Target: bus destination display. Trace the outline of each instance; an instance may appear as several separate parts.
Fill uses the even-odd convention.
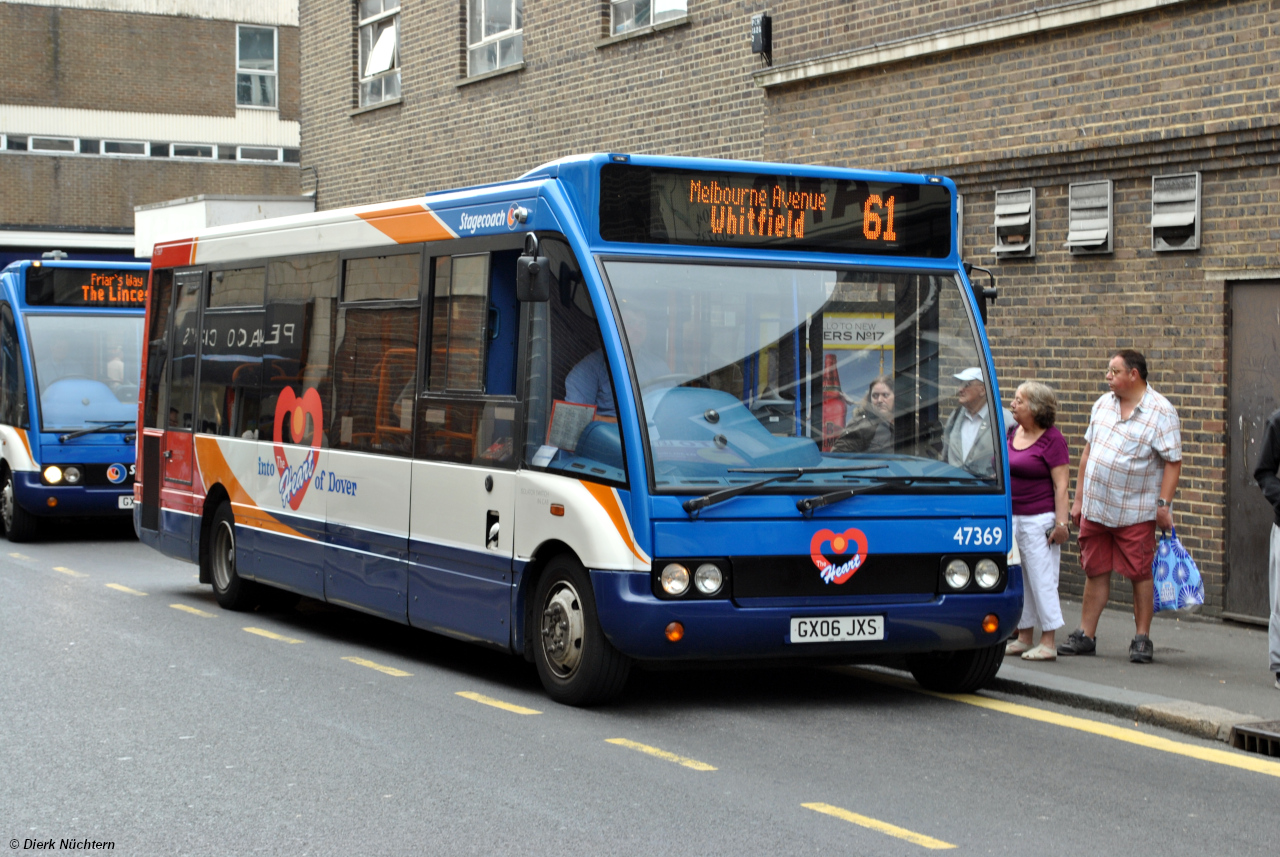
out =
[[[631,243],[731,246],[935,258],[946,258],[952,250],[950,190],[940,184],[892,183],[856,180],[681,170],[606,163],[601,173],[600,232],[604,240]]]
[[[34,266],[27,269],[26,300],[29,305],[40,305],[70,307],[93,307],[145,309],[147,290],[147,271],[102,270],[101,269]]]

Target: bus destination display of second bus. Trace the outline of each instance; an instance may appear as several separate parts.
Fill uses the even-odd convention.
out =
[[[602,170],[600,220],[601,236],[606,240],[634,243],[759,246],[899,256],[946,257],[951,249],[950,192],[939,184],[907,184],[730,173],[704,173],[609,163]]]
[[[73,307],[105,307],[141,309],[145,307],[147,288],[146,271],[103,270],[88,268],[41,267],[33,266],[27,272],[26,302],[30,305]]]

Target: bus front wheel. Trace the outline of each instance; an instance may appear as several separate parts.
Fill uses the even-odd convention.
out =
[[[240,577],[236,570],[236,549],[234,519],[230,503],[224,501],[216,511],[208,533],[209,542],[202,556],[203,561],[208,563],[208,579],[212,580],[213,589],[219,605],[225,609],[241,611],[253,608],[256,600],[255,584]]]
[[[10,542],[19,543],[32,541],[37,535],[39,520],[20,506],[16,500],[12,476],[11,472],[5,466],[2,479],[3,484],[0,488],[0,521]]]
[[[926,689],[946,693],[969,693],[982,687],[995,677],[1002,663],[1005,643],[1003,641],[995,645],[977,649],[949,652],[937,652],[909,656],[908,667],[919,684]]]
[[[624,688],[631,665],[630,659],[616,650],[603,634],[598,621],[589,576],[580,563],[571,556],[561,555],[549,562],[536,587],[533,616],[534,658],[539,676],[546,691],[552,699],[563,704],[581,706],[605,703],[615,699]]]

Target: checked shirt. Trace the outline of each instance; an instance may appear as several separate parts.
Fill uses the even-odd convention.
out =
[[[1083,485],[1082,513],[1084,518],[1114,528],[1154,520],[1165,462],[1181,461],[1182,456],[1178,414],[1168,400],[1148,385],[1143,397],[1128,419],[1121,419],[1120,400],[1110,391],[1098,399],[1093,406],[1085,439],[1090,445]]]

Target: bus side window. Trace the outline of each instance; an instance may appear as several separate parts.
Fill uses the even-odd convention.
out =
[[[260,403],[263,310],[262,306],[265,283],[265,267],[260,267],[210,272],[209,293],[202,325],[198,432],[251,439],[257,437]]]
[[[526,395],[526,434],[524,454],[526,466],[565,472],[583,478],[625,484],[626,472],[617,417],[618,411],[611,371],[605,358],[599,324],[579,265],[568,243],[560,237],[543,236],[539,252],[546,256],[556,281],[549,303],[529,303],[528,364]]]
[[[390,256],[348,259],[344,264],[343,300],[339,310],[333,384],[333,408],[328,420],[329,442],[334,449],[358,450],[407,457],[412,453],[414,405],[416,400],[420,301],[421,254],[415,252]]]
[[[175,304],[172,343],[170,350],[168,396],[168,428],[191,430],[194,423],[196,361],[200,336],[199,319],[203,271],[178,273],[175,277],[176,302]]]
[[[20,428],[27,428],[27,404],[25,380],[15,321],[11,308],[6,302],[0,305],[0,423]]]
[[[515,335],[514,258],[505,253],[483,254],[433,258],[432,263],[430,342],[425,396],[419,407],[415,457],[426,459],[505,468],[515,468],[514,439],[516,403],[514,395]],[[512,271],[493,275],[492,262],[498,259],[509,260]]]
[[[320,253],[269,261],[267,268],[266,303],[263,326],[262,380],[258,437],[263,440],[328,447],[329,438],[324,428],[324,418],[332,404],[332,386],[331,373],[334,349],[339,263],[338,253]],[[300,434],[294,435],[290,420],[281,420],[281,437],[274,436],[278,404],[282,396],[288,401],[304,402],[307,389],[315,389],[319,397],[319,415],[304,407],[304,425]]]
[[[167,391],[167,384],[169,356],[167,339],[173,291],[174,274],[171,268],[153,271],[151,288],[150,327],[147,337],[147,376],[145,380],[144,426],[151,428],[165,428],[169,422],[162,418],[160,413],[167,411],[162,402],[162,392]]]

